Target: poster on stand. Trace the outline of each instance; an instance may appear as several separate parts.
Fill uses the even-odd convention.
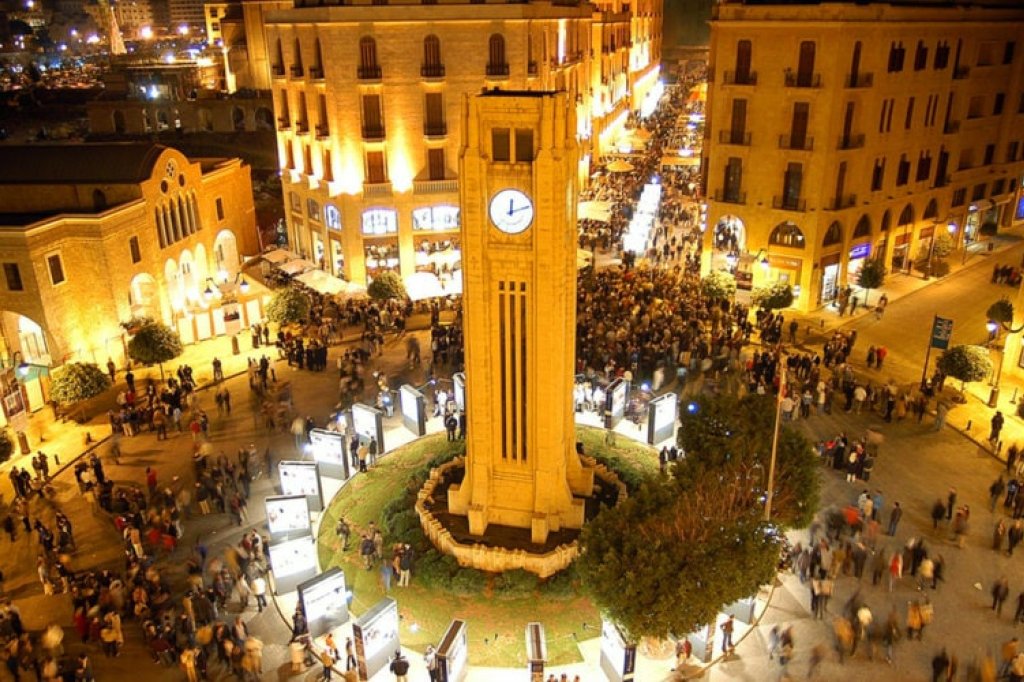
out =
[[[308,501],[306,495],[283,495],[281,496],[269,496],[264,500],[267,522],[272,540],[297,537],[310,534],[311,530]]]
[[[320,429],[313,429],[310,433],[310,440],[314,461],[319,464],[319,474],[325,477],[342,480],[347,480],[350,475],[350,470],[344,434],[339,432]]]
[[[384,438],[383,423],[383,413],[379,410],[361,403],[357,403],[352,406],[351,411],[352,428],[362,441],[368,441],[371,437],[376,438],[378,445],[378,455],[383,455],[386,451]]]
[[[466,678],[468,667],[468,653],[467,630],[465,621],[456,619],[451,622],[437,647],[436,653],[437,667],[439,682],[462,682]]]
[[[601,656],[600,661],[602,670],[610,682],[628,682],[634,679],[636,659],[636,646],[628,643],[615,623],[602,618]]]
[[[614,429],[624,417],[628,398],[629,383],[619,377],[607,386],[606,393],[605,429]]]
[[[546,647],[546,637],[543,625],[538,622],[527,623],[525,634],[527,668],[530,675],[530,682],[544,682],[544,670],[547,658]]]
[[[403,425],[417,436],[422,436],[426,434],[426,401],[424,395],[410,384],[400,386],[400,403]]]
[[[314,638],[318,638],[349,621],[348,595],[344,573],[341,569],[334,567],[310,580],[298,585],[298,596],[307,620],[310,634]]]
[[[281,486],[281,492],[283,496],[306,496],[310,511],[321,512],[323,508],[322,490],[319,475],[319,465],[314,462],[284,460],[279,463],[279,478]]]
[[[674,438],[678,411],[678,396],[674,393],[667,393],[650,401],[648,405],[648,419],[647,440],[650,445],[653,445]]]
[[[312,536],[307,535],[296,539],[286,540],[271,544],[269,548],[271,569],[274,582],[275,593],[279,594],[295,590],[298,585],[316,576],[317,572],[317,565],[316,546]]]
[[[396,651],[400,649],[399,632],[399,617],[397,603],[394,599],[385,598],[374,605],[353,623],[353,632],[358,676],[361,681],[365,682],[374,677],[376,673],[388,666]]]
[[[454,393],[454,398],[457,406],[460,412],[465,412],[466,408],[466,377],[464,373],[460,372],[453,375]]]

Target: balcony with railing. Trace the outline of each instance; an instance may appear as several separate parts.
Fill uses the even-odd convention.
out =
[[[458,192],[458,179],[445,179],[443,180],[424,180],[414,181],[413,186],[413,192],[416,194],[431,194],[454,193]]]
[[[787,69],[784,73],[784,83],[786,87],[805,88],[821,88],[821,73],[805,73],[795,72]]]
[[[319,139],[324,139],[329,138],[330,134],[329,126],[322,124],[318,124],[316,127],[316,137]]]
[[[309,133],[309,126],[307,121],[301,120],[296,122],[295,127],[295,133],[301,135]]]
[[[445,77],[445,66],[442,64],[423,64],[421,67],[421,77],[425,79],[440,79]]]
[[[385,139],[385,130],[383,126],[364,126],[362,128],[362,136],[365,141],[379,141]]]
[[[309,68],[309,74],[311,79],[315,81],[321,81],[325,79],[324,71],[322,66],[313,66]]]
[[[378,65],[364,65],[357,67],[357,79],[364,81],[380,81],[382,78],[382,68]]]
[[[277,129],[283,131],[291,129],[291,123],[290,118],[286,117],[279,117],[277,121],[278,125]]]
[[[428,122],[424,126],[424,135],[428,138],[439,138],[444,137],[448,134],[447,125],[445,122]]]
[[[723,130],[719,132],[719,140],[721,144],[725,144],[743,146],[750,146],[751,142],[751,133],[738,130]]]
[[[290,74],[292,78],[299,78],[303,77],[304,73],[304,68],[300,65],[292,65],[290,68]]]
[[[849,89],[866,88],[872,87],[873,83],[873,73],[858,73],[856,74],[848,74],[845,81],[845,87]]]
[[[757,85],[757,72],[753,71],[749,71],[744,73],[739,73],[732,71],[725,71],[723,75],[723,84],[728,85],[751,86]]]
[[[839,138],[837,148],[840,150],[851,150],[864,148],[865,142],[865,134],[856,134],[854,135],[844,135]]]
[[[508,78],[509,74],[509,63],[495,63],[497,64],[488,63],[486,66],[486,76],[489,78],[495,79],[499,78],[504,79]]]
[[[285,67],[281,64],[272,64],[271,69],[272,77],[277,78],[283,78],[285,75]]]
[[[716,202],[742,205],[746,205],[746,193],[737,190],[727,189],[716,190],[713,195],[713,200]]]
[[[814,138],[809,136],[794,136],[785,134],[779,136],[779,148],[782,149],[800,151],[813,151]]]
[[[529,61],[527,65],[527,77],[538,77],[538,65],[537,61]]]
[[[773,196],[772,204],[772,208],[775,209],[802,212],[806,212],[806,199],[792,199],[787,197],[777,196]]]
[[[393,193],[392,184],[389,182],[382,182],[378,183],[366,182],[363,185],[363,194],[364,198],[386,198],[391,197]]]
[[[959,80],[966,79],[970,73],[970,67],[965,65],[955,67],[953,71],[953,80]]]
[[[840,210],[855,207],[857,198],[855,194],[850,194],[834,197],[831,199],[827,207],[828,210]]]

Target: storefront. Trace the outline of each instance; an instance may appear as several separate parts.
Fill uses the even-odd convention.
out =
[[[412,211],[413,231],[418,232],[457,231],[460,227],[460,215],[458,206],[444,205],[418,208]]]
[[[993,223],[998,225],[998,208],[990,200],[982,199],[971,204],[968,209],[967,217],[965,223],[965,234],[964,232],[965,245],[978,241],[982,238],[981,229],[986,223]]]
[[[871,246],[870,242],[864,242],[852,246],[848,254],[846,281],[847,285],[855,284],[858,280],[860,271],[865,261],[870,257],[871,251]]]
[[[819,294],[817,303],[820,305],[826,305],[837,298],[839,291],[841,262],[840,253],[836,253],[823,256],[820,262],[820,281]]]
[[[767,257],[768,266],[765,280],[769,283],[780,283],[790,285],[793,289],[794,299],[800,296],[801,282],[802,259],[793,257],[771,255],[770,253]]]
[[[908,226],[903,229],[903,233],[896,236],[891,260],[891,268],[892,272],[904,271],[908,265],[909,253],[911,238],[910,227]]]
[[[430,272],[436,274],[450,273],[459,268],[461,261],[461,253],[459,241],[456,235],[446,237],[442,235],[432,239],[422,238],[416,238],[416,272]]]
[[[918,241],[916,257],[927,260],[931,255],[935,232],[935,225],[933,224],[921,229],[918,236]]]
[[[344,266],[344,254],[341,241],[331,236],[329,239],[331,258],[330,262],[333,269],[333,274],[340,278],[344,278],[345,273]]]
[[[396,210],[377,208],[364,211],[361,218],[361,233],[364,239],[364,254],[367,279],[370,280],[379,273],[390,270],[399,271],[398,219]]]

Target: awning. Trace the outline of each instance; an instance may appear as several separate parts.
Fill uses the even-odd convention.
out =
[[[661,166],[664,167],[668,166],[689,167],[699,166],[701,162],[700,156],[692,156],[688,157],[678,156],[663,156],[661,160]]]
[[[616,159],[607,165],[606,168],[609,172],[617,173],[634,171],[634,166],[628,162],[622,159]]]
[[[583,201],[578,204],[578,209],[577,218],[593,220],[603,222],[610,222],[610,216],[612,203],[605,201]]]
[[[299,274],[295,279],[313,290],[326,295],[332,295],[341,293],[346,290],[346,282],[323,271],[315,269]]]
[[[405,277],[403,281],[406,289],[407,294],[412,301],[417,301],[429,298],[440,297],[446,295],[437,276],[432,273],[426,272],[418,272]]]
[[[973,212],[978,211],[986,211],[992,208],[994,204],[989,200],[984,199],[971,203],[969,207],[969,211]]]
[[[275,249],[261,255],[261,258],[275,265],[300,258],[298,255],[284,249]]]
[[[315,264],[305,259],[297,258],[297,259],[286,262],[277,266],[278,269],[290,275],[296,275],[316,268]]]

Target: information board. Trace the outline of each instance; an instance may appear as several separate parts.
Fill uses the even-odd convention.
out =
[[[323,511],[322,490],[319,477],[319,465],[315,462],[294,461],[284,460],[279,463],[279,474],[282,496],[306,496],[310,511]]]
[[[383,424],[383,416],[381,411],[361,403],[355,403],[350,410],[353,431],[363,440],[368,441],[371,437],[376,438],[378,445],[378,452],[381,456],[385,451]]]
[[[296,589],[299,584],[317,576],[317,564],[316,547],[312,536],[308,535],[297,539],[287,540],[271,544],[269,548],[271,568],[274,580],[275,589],[278,594]]]
[[[614,429],[624,417],[628,396],[629,384],[620,378],[614,380],[606,389],[605,429]]]
[[[678,399],[676,393],[667,393],[650,401],[648,405],[648,425],[647,442],[652,445],[671,439],[675,434],[675,429],[678,411]]]
[[[465,679],[468,669],[468,653],[467,630],[465,621],[456,619],[452,621],[437,648],[436,658],[438,667],[439,682],[461,682]]]
[[[602,619],[601,653],[601,667],[608,680],[615,682],[628,682],[634,678],[636,659],[636,648],[625,640],[620,630],[613,622]]]
[[[351,473],[347,454],[344,434],[338,432],[321,429],[313,429],[310,433],[310,440],[314,461],[320,465],[319,474],[329,478],[347,480]]]
[[[279,539],[287,537],[297,537],[310,534],[311,527],[310,522],[308,501],[306,495],[284,495],[282,496],[268,496],[264,501],[268,526],[272,539]]]
[[[404,426],[418,436],[426,435],[426,402],[422,393],[410,384],[400,386],[400,407]]]
[[[298,585],[298,593],[308,624],[311,637],[318,638],[349,621],[348,595],[344,573],[341,569],[335,567],[310,580]]]
[[[358,676],[362,682],[366,682],[380,671],[388,666],[396,651],[400,650],[399,631],[399,615],[396,601],[390,598],[386,598],[378,602],[353,623],[353,632]]]

